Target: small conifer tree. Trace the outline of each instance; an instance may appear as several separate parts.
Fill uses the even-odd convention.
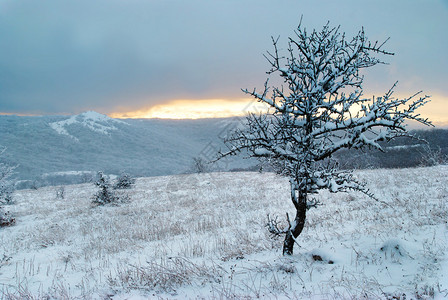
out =
[[[118,201],[118,198],[113,191],[111,187],[111,185],[109,181],[102,172],[98,172],[98,180],[93,183],[99,188],[99,190],[93,197],[92,203],[99,205],[103,205],[116,202]]]

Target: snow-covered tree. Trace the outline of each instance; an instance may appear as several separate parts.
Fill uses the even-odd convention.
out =
[[[135,178],[132,178],[131,175],[125,172],[122,172],[120,176],[117,179],[113,187],[115,189],[130,189],[135,183]]]
[[[98,180],[93,183],[99,188],[99,190],[93,197],[92,202],[95,204],[99,205],[103,205],[117,202],[120,198],[115,194],[109,181],[102,172],[98,172]]]
[[[0,227],[9,226],[15,223],[15,219],[11,215],[9,212],[5,211],[2,205],[11,203],[13,199],[12,198],[12,194],[14,190],[14,183],[9,179],[13,173],[15,166],[11,166],[4,163],[0,163]],[[0,156],[6,150],[4,149],[0,150]]]
[[[12,194],[14,190],[14,184],[10,179],[11,175],[12,177],[13,172],[16,167],[4,163],[0,163],[0,205],[3,204],[11,203],[12,201]],[[6,150],[4,149],[0,151],[0,155]]]
[[[291,255],[295,241],[302,231],[305,223],[307,209],[318,204],[311,196],[322,189],[327,189],[331,192],[357,190],[373,196],[350,172],[338,170],[337,165],[331,158],[334,153],[343,148],[359,149],[366,147],[381,149],[379,141],[388,141],[396,137],[407,135],[405,121],[412,120],[428,125],[432,123],[418,115],[415,111],[429,101],[429,97],[416,94],[406,99],[396,99],[393,95],[394,86],[381,97],[366,98],[363,94],[363,77],[361,70],[383,63],[377,56],[394,54],[383,50],[384,43],[370,42],[362,29],[351,40],[337,27],[331,27],[327,24],[322,30],[309,32],[300,25],[295,32],[294,38],[289,38],[289,46],[286,56],[281,56],[277,43],[279,39],[273,39],[274,51],[265,55],[271,67],[267,74],[278,74],[285,83],[280,86],[270,87],[267,80],[262,92],[242,90],[270,108],[266,114],[250,114],[247,118],[247,126],[233,131],[225,140],[228,150],[220,153],[219,158],[245,151],[249,156],[265,160],[276,168],[278,172],[290,177],[291,199],[296,211],[293,219],[288,218],[288,225],[283,229],[278,228],[276,223],[271,221],[268,225],[272,233],[286,235],[282,254]]]
[[[11,214],[9,211],[5,211],[1,206],[0,208],[0,227],[13,226],[11,225],[15,224],[15,219]]]
[[[11,175],[14,169],[14,167],[0,163],[0,204],[4,204],[11,203],[12,201],[12,194],[14,190],[14,186],[13,182],[8,179]]]

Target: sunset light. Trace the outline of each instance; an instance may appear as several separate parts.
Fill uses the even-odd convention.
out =
[[[127,112],[118,112],[109,114],[110,117],[117,118],[150,118],[173,119],[188,119],[211,118],[222,118],[236,116],[242,116],[249,112],[258,112],[262,110],[264,106],[261,104],[249,99],[232,100],[218,99],[209,99],[207,100],[176,100],[163,104],[156,105],[151,108]]]
[[[243,116],[250,112],[260,112],[266,110],[266,106],[253,100],[247,98],[236,100],[217,99],[197,100],[175,100],[144,109],[127,111],[124,109],[120,112],[107,113],[109,117],[116,118],[130,118],[134,119],[143,118],[176,119],[190,119],[213,118],[222,118],[238,116]],[[448,126],[448,117],[445,112],[445,108],[448,98],[440,95],[432,95],[430,103],[421,109],[421,113],[429,118],[436,127],[444,127]],[[407,98],[411,93],[406,94],[395,95],[399,98]]]
[[[0,249],[0,299],[196,299],[235,298],[316,299],[327,298],[350,299],[448,299],[448,33],[448,0],[396,0],[356,1],[256,0],[236,1],[134,0],[0,0]]]
[[[447,109],[448,97],[444,97],[443,95],[439,95],[431,95],[431,102],[426,105],[420,109],[421,115],[428,117],[436,127],[444,127],[448,126],[448,120]]]

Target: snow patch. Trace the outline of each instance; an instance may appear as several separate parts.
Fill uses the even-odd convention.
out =
[[[74,140],[79,141],[76,137],[70,134],[67,129],[69,126],[77,124],[96,132],[107,135],[110,135],[111,132],[118,129],[113,124],[123,124],[130,125],[123,121],[111,118],[105,115],[92,111],[88,111],[78,115],[74,115],[67,119],[62,121],[50,123],[49,126],[55,130],[59,134],[68,136]]]
[[[57,176],[66,176],[64,175],[70,176],[74,176],[88,174],[92,174],[96,172],[90,171],[62,171],[60,172],[56,172],[46,173],[42,174],[42,177]]]
[[[407,251],[405,249],[401,241],[396,239],[391,239],[384,242],[380,249],[381,252],[384,252],[385,256],[394,257],[408,257],[409,255]]]
[[[407,149],[420,148],[425,146],[422,144],[416,144],[414,145],[404,145],[392,146],[385,148],[388,150],[402,150]]]

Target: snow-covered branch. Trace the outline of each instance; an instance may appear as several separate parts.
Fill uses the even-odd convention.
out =
[[[361,69],[373,67],[384,62],[377,56],[394,55],[383,49],[385,42],[369,42],[362,28],[350,41],[341,31],[339,27],[331,27],[327,23],[320,32],[315,30],[309,33],[299,25],[295,33],[295,37],[289,39],[288,55],[282,57],[277,46],[279,39],[272,39],[274,50],[265,56],[270,65],[269,75],[278,74],[284,81],[284,87],[270,87],[267,79],[262,92],[242,90],[258,101],[267,105],[270,109],[267,114],[249,114],[245,128],[237,129],[226,138],[227,151],[220,154],[221,157],[245,152],[248,156],[265,160],[275,168],[279,173],[290,177],[292,201],[297,211],[296,218],[286,233],[290,242],[285,242],[286,254],[292,249],[291,243],[304,226],[305,210],[315,205],[306,199],[308,195],[324,189],[334,192],[357,190],[374,197],[366,188],[364,184],[357,181],[350,172],[340,171],[331,159],[333,154],[342,149],[371,147],[381,150],[380,142],[407,135],[405,121],[412,120],[427,125],[432,125],[429,120],[420,116],[416,111],[429,101],[429,97],[417,93],[409,98],[399,99],[392,97],[396,83],[382,97],[364,98],[363,93],[364,78],[360,73]],[[276,233],[276,222],[271,222],[270,230]]]

